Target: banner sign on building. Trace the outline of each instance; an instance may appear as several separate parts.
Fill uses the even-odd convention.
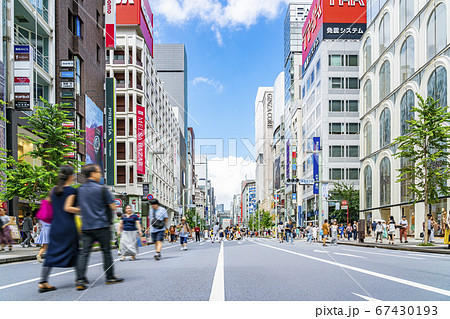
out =
[[[86,164],[96,164],[100,166],[103,173],[103,113],[101,109],[85,94],[85,112],[86,116],[85,131],[86,139],[85,137],[86,153]]]
[[[322,41],[326,39],[333,40],[356,40],[360,39],[366,30],[366,0],[314,0],[311,6],[309,13],[302,30],[302,72],[305,73],[318,47]]]
[[[116,46],[116,0],[106,0],[105,24],[105,47],[114,49]]]
[[[313,153],[313,177],[314,181],[313,194],[319,194],[319,154],[317,153]],[[313,137],[314,148],[312,149],[315,151],[320,151],[320,137]]]
[[[116,114],[116,97],[115,78],[106,78],[105,115],[106,143],[106,158],[105,162],[106,166],[106,180],[107,184],[112,186],[116,184]]]
[[[145,107],[138,105],[136,105],[136,112],[137,122],[136,126],[137,132],[137,174],[141,175],[145,175]]]
[[[281,180],[280,171],[280,160],[281,160],[280,156],[276,158],[274,164],[274,188],[276,189],[280,189],[281,185],[280,184]]]
[[[267,128],[272,128],[273,126],[273,97],[271,93],[267,94]]]
[[[290,179],[290,144],[289,139],[286,143],[286,179]]]
[[[34,99],[33,94],[33,69],[34,71],[33,62],[33,47],[30,45],[15,45],[14,48],[14,105],[16,109],[21,110],[33,110]]]

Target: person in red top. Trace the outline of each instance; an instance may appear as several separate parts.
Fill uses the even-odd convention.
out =
[[[196,242],[199,241],[200,241],[200,227],[198,225],[194,228],[195,234],[195,238]]]

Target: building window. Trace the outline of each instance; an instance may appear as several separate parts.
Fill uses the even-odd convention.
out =
[[[390,16],[387,12],[383,17],[380,23],[379,30],[379,50],[380,54],[386,50],[390,43]]]
[[[412,176],[414,176],[411,174],[406,174],[402,176],[402,179],[400,183],[401,185],[401,201],[404,202],[410,201],[412,198],[412,194],[409,188],[410,187],[411,187]],[[403,158],[401,158],[401,168],[412,165],[412,162],[407,159]]]
[[[401,81],[403,82],[407,80],[414,72],[414,40],[412,36],[409,36],[403,43],[403,44],[400,51],[400,63]]]
[[[338,135],[343,134],[343,124],[341,123],[329,123],[329,134]]]
[[[349,89],[359,89],[359,79],[357,78],[346,78],[346,88]]]
[[[367,113],[372,107],[372,85],[371,80],[367,80],[364,86],[363,93],[364,112]]]
[[[390,63],[389,61],[385,61],[382,65],[380,69],[379,77],[379,84],[380,88],[379,92],[380,100],[383,100],[390,92]]]
[[[129,166],[129,184],[133,184],[134,182],[134,177],[133,166]]]
[[[125,143],[123,142],[118,142],[117,145],[117,160],[125,160],[126,158],[126,152]]]
[[[358,56],[356,55],[346,55],[346,66],[358,66]]]
[[[346,132],[347,134],[352,135],[359,134],[360,124],[358,123],[346,123]]]
[[[83,22],[77,15],[75,18],[74,30],[75,28],[75,35],[82,39],[83,39],[83,35],[84,27]]]
[[[348,168],[346,173],[347,175],[347,180],[359,180],[359,169],[357,168]]]
[[[366,166],[364,170],[364,178],[365,202],[365,208],[371,208],[372,206],[372,170],[370,166]]]
[[[77,95],[81,95],[81,70],[82,64],[81,60],[78,56],[74,56],[75,74],[75,79],[76,93]]]
[[[69,8],[68,10],[68,27],[71,33],[73,34],[75,33],[74,30],[74,17],[71,11],[70,10]]]
[[[371,123],[367,123],[364,127],[364,155],[367,156],[372,153],[372,127]]]
[[[411,120],[413,115],[412,109],[414,104],[414,94],[412,90],[408,90],[403,96],[401,100],[400,106],[401,116],[401,135],[405,135],[406,132],[409,128],[409,124],[407,121]]]
[[[344,146],[329,146],[330,157],[335,158],[340,158],[344,157]]]
[[[344,89],[344,78],[338,78],[332,77],[334,78],[330,78],[329,81],[330,89]]]
[[[125,96],[123,95],[117,95],[116,98],[116,108],[117,112],[125,112]]]
[[[118,119],[116,120],[117,128],[117,136],[125,136],[126,134],[125,123],[125,119]]]
[[[387,156],[381,161],[380,166],[380,204],[381,206],[390,204],[391,190],[391,166],[390,161]]]
[[[369,36],[364,43],[363,50],[363,62],[364,72],[366,72],[371,65],[372,63],[371,58],[372,54],[371,50],[372,50],[371,42],[371,38]]]
[[[342,55],[329,55],[329,66],[344,66],[344,56]]]
[[[126,184],[126,167],[124,166],[117,166],[117,183],[120,184]]]
[[[389,108],[385,108],[381,114],[380,117],[380,148],[382,148],[389,145],[390,144],[391,136],[391,116]]]
[[[97,62],[100,63],[101,56],[100,47],[97,43],[97,47],[96,45],[97,49]]]
[[[130,118],[129,121],[129,137],[133,137],[134,136],[133,123],[133,118]]]
[[[346,101],[346,111],[349,112],[358,112],[359,110],[359,101],[357,100],[350,100]]]
[[[415,10],[414,5],[415,7],[415,1],[407,0],[400,0],[400,14],[399,12],[400,20],[400,30],[403,30],[410,22],[413,18],[415,14]]]
[[[359,156],[359,146],[355,145],[353,146],[346,146],[346,156],[350,158],[358,158]]]
[[[344,101],[338,100],[330,100],[329,103],[329,111],[332,112],[343,112],[344,110]]]
[[[428,96],[432,96],[435,100],[439,100],[439,104],[442,106],[447,106],[447,72],[445,68],[439,65],[431,75],[429,79],[427,87],[428,89]]]
[[[431,14],[427,26],[427,54],[428,60],[430,60],[447,45],[447,30],[446,11],[446,7],[444,3],[440,3],[436,8]]]
[[[344,178],[344,169],[338,168],[334,168],[329,170],[330,179],[333,180],[343,180]]]

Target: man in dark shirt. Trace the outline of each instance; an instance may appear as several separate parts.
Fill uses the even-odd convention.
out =
[[[200,241],[200,227],[197,225],[194,230],[195,230],[196,242],[199,241]]]
[[[104,266],[104,270],[106,274],[106,284],[114,284],[122,282],[123,278],[118,278],[114,276],[113,262],[110,248],[111,234],[110,226],[112,221],[107,211],[108,208],[115,212],[116,206],[109,191],[103,186],[99,184],[102,174],[100,167],[94,164],[90,164],[83,167],[82,172],[86,179],[86,181],[78,190],[77,200],[80,205],[82,220],[82,234],[83,248],[78,260],[77,269],[77,290],[82,290],[86,289],[87,280],[85,276],[92,246],[96,240],[100,243],[103,255]]]
[[[293,228],[292,221],[288,221],[290,222],[287,224],[286,224],[285,228],[286,240],[288,244],[289,242],[289,237],[291,240],[291,244],[293,244],[293,233],[292,235]]]
[[[22,223],[22,230],[24,235],[23,237],[25,238],[21,245],[22,245],[22,247],[28,246],[26,247],[32,247],[31,242],[31,237],[32,239],[31,233],[33,229],[33,222],[30,216],[31,216],[31,213],[27,212],[26,215],[26,216]]]

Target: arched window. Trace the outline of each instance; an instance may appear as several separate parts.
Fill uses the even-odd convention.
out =
[[[364,138],[364,155],[367,156],[371,154],[372,152],[372,126],[370,122],[368,122],[364,127],[364,132],[363,130]]]
[[[414,93],[412,90],[408,90],[403,96],[401,100],[400,106],[401,116],[401,135],[405,135],[406,132],[409,128],[409,123],[406,122],[412,119],[413,114],[412,111],[411,111],[415,101],[414,100]]]
[[[428,59],[431,59],[447,45],[447,30],[446,11],[446,7],[444,3],[440,3],[431,14],[427,26],[427,55]]]
[[[381,113],[379,122],[380,124],[380,133],[379,131],[380,137],[380,148],[382,148],[389,145],[390,144],[391,136],[391,114],[389,109],[385,108],[382,113]]]
[[[432,96],[435,100],[439,100],[441,106],[447,106],[447,70],[442,66],[438,66],[435,70],[431,75],[428,81],[428,86],[427,84],[428,92],[428,96]]]
[[[411,187],[412,178],[412,174],[406,174],[401,177],[406,179],[401,181],[401,201],[404,202],[410,201],[413,197],[411,192],[408,187]],[[401,158],[400,164],[402,168],[406,166],[412,166],[412,162],[407,159],[403,158]]]
[[[406,39],[403,43],[400,52],[400,66],[401,78],[402,82],[406,81],[414,72],[414,40],[412,36],[410,36],[406,38]]]
[[[364,170],[364,180],[365,200],[365,208],[371,208],[372,206],[372,170],[370,166],[366,166],[366,168]]]
[[[363,50],[363,62],[364,72],[366,72],[372,63],[371,55],[372,51],[371,39],[369,36],[364,43]]]
[[[364,86],[363,91],[363,103],[364,103],[363,107],[364,113],[367,113],[372,107],[372,85],[371,80],[367,80]]]
[[[380,54],[386,50],[390,43],[390,16],[387,12],[383,17],[380,23],[379,30],[379,52]]]
[[[414,5],[415,7],[415,1],[407,0],[400,0],[400,30],[403,30],[410,22],[413,18],[415,14],[415,10]]]
[[[390,204],[391,190],[391,166],[390,161],[387,156],[381,161],[380,166],[380,204],[381,206]]]
[[[379,76],[380,77],[379,81],[380,91],[379,89],[380,100],[384,99],[390,92],[390,63],[389,61],[385,61],[382,65],[380,69]]]

